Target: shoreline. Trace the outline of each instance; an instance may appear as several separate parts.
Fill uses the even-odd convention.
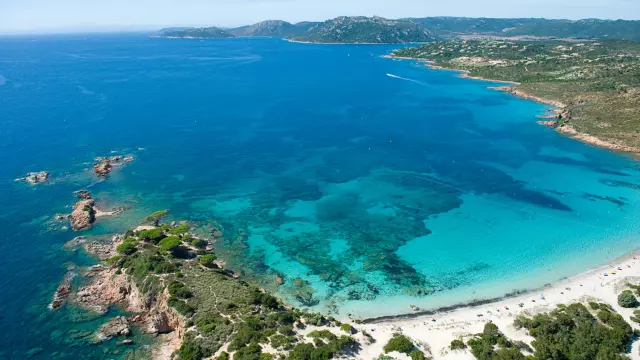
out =
[[[475,359],[468,350],[460,351],[450,351],[449,346],[453,339],[468,338],[482,331],[485,323],[493,322],[511,339],[529,342],[534,339],[523,329],[516,329],[512,324],[518,315],[532,316],[538,313],[553,311],[557,305],[591,301],[607,303],[628,322],[629,317],[633,315],[634,308],[621,308],[617,302],[617,296],[627,282],[637,284],[640,280],[640,250],[635,250],[604,264],[574,276],[559,280],[543,287],[496,299],[479,300],[468,303],[411,314],[364,319],[356,328],[368,331],[379,341],[362,349],[360,358],[373,358],[382,351],[382,346],[395,332],[400,332],[416,340],[426,343],[430,348],[433,359]],[[639,345],[636,341],[632,353],[637,353]]]
[[[384,58],[392,59],[409,60],[425,62],[427,67],[434,70],[442,70],[458,72],[461,78],[491,82],[509,84],[513,86],[489,86],[488,88],[494,90],[508,93],[514,96],[525,99],[535,101],[539,103],[555,107],[555,113],[562,113],[568,106],[560,101],[548,99],[529,94],[514,87],[522,84],[517,82],[484,78],[469,75],[470,71],[459,69],[442,67],[434,64],[434,62],[424,59],[405,57],[398,57],[391,54],[381,56]],[[563,135],[586,144],[600,148],[617,152],[632,154],[637,159],[640,155],[640,149],[632,146],[618,144],[604,140],[596,136],[577,131],[569,124],[562,124],[552,128],[557,132]],[[544,123],[540,125],[546,126]]]
[[[354,42],[350,43],[344,42],[323,42],[305,41],[297,40],[286,38],[282,38],[282,40],[292,43],[308,44],[319,45],[391,45],[414,44],[424,44],[420,42],[414,43],[388,43],[378,42],[374,43],[366,42]],[[417,60],[419,59],[408,58],[404,59],[410,59]]]
[[[602,273],[618,267],[623,263],[638,261],[638,265],[640,265],[640,248],[631,251],[615,258],[608,262],[593,267],[585,271],[572,276],[565,277],[551,282],[540,287],[528,289],[516,290],[502,296],[483,299],[481,298],[462,303],[404,314],[367,318],[360,320],[363,324],[368,324],[385,323],[406,320],[413,320],[425,317],[432,317],[438,314],[451,314],[463,310],[488,306],[507,301],[518,301],[544,291],[551,291],[562,284],[574,283],[583,281],[587,278],[595,276],[603,276]],[[640,276],[640,267],[637,275]],[[615,277],[607,276],[613,279]]]

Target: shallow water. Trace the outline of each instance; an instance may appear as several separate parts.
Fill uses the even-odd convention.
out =
[[[634,160],[567,139],[534,123],[545,106],[487,89],[490,83],[458,78],[455,72],[431,70],[419,63],[379,58],[394,46],[329,46],[298,44],[272,39],[184,40],[149,38],[137,35],[96,35],[86,36],[0,38],[0,73],[6,81],[0,89],[0,223],[5,230],[0,236],[1,310],[0,358],[22,358],[30,348],[43,348],[36,358],[51,358],[51,353],[66,351],[68,359],[90,348],[95,358],[114,357],[113,345],[69,347],[53,332],[93,326],[91,322],[71,323],[70,308],[51,315],[45,307],[66,271],[65,262],[90,263],[82,255],[61,250],[61,245],[76,235],[48,221],[55,212],[69,212],[74,190],[88,187],[103,206],[131,206],[123,216],[102,220],[89,234],[116,232],[138,223],[149,212],[167,208],[173,219],[188,219],[201,225],[220,224],[226,236],[217,250],[229,258],[229,266],[275,290],[276,273],[287,281],[277,292],[295,304],[341,315],[376,316],[408,312],[409,303],[428,308],[539,286],[561,277],[575,274],[637,248],[640,176]],[[114,172],[107,182],[98,182],[86,171],[95,155],[134,154],[136,161]],[[53,172],[53,183],[32,188],[11,180],[27,172],[43,169]]]

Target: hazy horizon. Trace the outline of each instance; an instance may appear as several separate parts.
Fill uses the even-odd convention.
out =
[[[273,0],[269,1],[249,0],[219,0],[215,1],[192,0],[187,4],[177,4],[168,0],[140,0],[133,3],[124,0],[100,1],[89,4],[82,0],[63,0],[53,3],[46,0],[24,0],[18,3],[7,0],[0,0],[0,33],[9,34],[81,32],[145,31],[174,26],[215,26],[227,28],[248,25],[265,20],[282,20],[294,23],[302,21],[322,21],[339,16],[379,16],[387,18],[424,17],[515,18],[538,18],[575,20],[595,18],[610,20],[640,20],[640,3],[633,0],[566,0],[561,2],[549,0],[524,0],[516,4],[510,0],[487,0],[481,4],[468,0],[451,0],[446,3],[432,3],[422,0],[399,0],[392,6],[380,0],[342,2],[337,0],[328,0],[321,3],[304,0]]]

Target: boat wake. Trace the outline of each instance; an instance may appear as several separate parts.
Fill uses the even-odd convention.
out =
[[[419,81],[412,79],[406,78],[396,75],[388,73],[386,75],[392,78],[394,78],[407,81],[416,83],[421,85],[425,85],[425,84]]]

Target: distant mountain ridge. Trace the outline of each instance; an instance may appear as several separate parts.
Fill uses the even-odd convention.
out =
[[[307,22],[295,24],[280,20],[267,20],[255,24],[226,30],[230,33],[235,36],[262,37],[280,37],[297,36],[305,34],[307,31],[317,23]]]
[[[594,39],[615,39],[640,41],[640,21],[634,20],[606,20],[594,19],[574,20],[531,18],[475,18],[453,17],[428,17],[426,18],[410,18],[406,19],[426,28],[443,37],[455,37],[456,35],[473,34],[503,36],[511,37],[516,36],[525,36]]]
[[[207,27],[205,28],[168,28],[160,30],[161,35],[167,37],[192,38],[227,38],[234,37],[233,35],[226,31],[216,27]]]
[[[292,40],[319,43],[400,43],[433,41],[437,39],[437,36],[427,29],[407,20],[392,20],[379,17],[353,17],[341,16],[316,25],[309,29],[306,35],[291,38]]]
[[[411,18],[392,20],[379,17],[344,16],[322,22],[302,22],[293,24],[280,20],[269,20],[246,26],[224,30],[216,27],[195,28],[191,27],[173,27],[160,30],[160,36],[177,37],[226,38],[235,36],[250,37],[282,37],[297,41],[320,43],[397,43],[433,41],[440,37],[453,38],[465,35],[479,35],[509,37],[521,36],[590,39],[616,39],[640,41],[640,21],[630,20],[601,20],[597,19],[569,20],[533,18],[487,18],[441,17]]]

